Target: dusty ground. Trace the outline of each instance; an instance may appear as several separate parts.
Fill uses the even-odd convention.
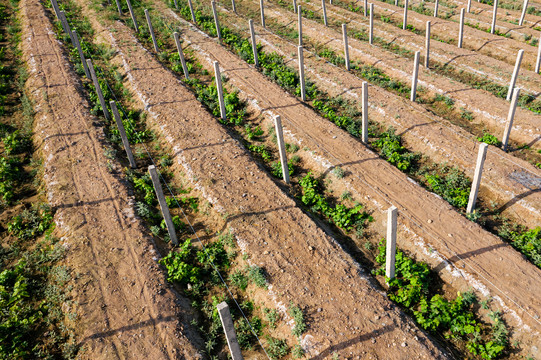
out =
[[[428,93],[445,95],[454,100],[456,109],[463,108],[473,113],[475,119],[470,123],[482,127],[499,138],[502,137],[509,109],[509,102],[499,98],[484,90],[479,90],[453,80],[420,66],[419,77],[419,85],[425,87]],[[397,79],[406,84],[411,84],[411,75],[413,67],[413,60],[409,60],[377,46],[371,46],[366,42],[349,37],[350,60],[356,60],[362,64],[370,64],[380,69],[392,78]],[[508,85],[513,66],[507,66],[496,60],[488,60],[486,55],[479,58],[477,54],[468,50],[456,51],[449,45],[433,41],[434,53],[431,57],[441,63],[454,62],[460,63],[458,67],[467,72],[475,72],[479,75],[483,73],[483,69],[477,70],[477,62],[486,64],[491,71]],[[527,144],[536,149],[541,148],[540,134],[541,130],[541,116],[525,109],[518,108],[515,117],[516,122],[511,133],[512,140],[519,144]],[[303,36],[309,39],[312,44],[324,44],[338,54],[343,55],[343,40],[339,29],[326,27],[321,23],[303,18]],[[376,32],[376,36],[385,36],[386,40],[399,42],[409,49],[424,52],[424,38],[395,28],[386,30],[384,35]],[[274,4],[268,4],[265,16],[285,26],[295,27],[296,15]],[[349,29],[363,29],[367,20],[360,15],[335,7],[328,6],[328,14],[335,11],[352,20],[348,23]],[[537,75],[526,76],[527,71],[523,70],[524,78],[530,78],[533,93],[537,94],[541,88],[541,81],[536,81]],[[240,3],[253,10],[258,7],[257,1]],[[529,86],[518,80],[517,87]],[[348,83],[339,85],[346,87]]]
[[[363,147],[355,140],[312,112],[295,99],[285,94],[281,89],[212,40],[184,24],[182,26],[183,34],[207,68],[214,59],[219,59],[223,73],[230,78],[229,83],[240,89],[243,94],[269,115],[276,114],[281,115],[288,133],[300,143],[314,152],[314,157],[334,165],[339,165],[349,173],[347,180],[356,191],[380,210],[384,210],[392,204],[398,207],[401,214],[401,246],[413,252],[420,258],[433,264],[446,280],[457,276],[467,280],[468,284],[497,299],[507,313],[509,322],[516,326],[516,332],[530,345],[534,344],[541,326],[536,317],[540,313],[541,305],[538,299],[536,279],[541,279],[541,271],[523,259],[521,255],[495,237],[455,212],[447,203],[422,189],[393,167]],[[160,2],[156,2],[156,8],[166,13]],[[423,253],[423,245],[433,250]]]
[[[188,315],[185,308],[178,306],[183,300],[167,285],[165,277],[155,261],[156,252],[153,240],[145,235],[140,221],[134,217],[132,198],[124,182],[106,170],[102,146],[104,139],[98,120],[89,114],[89,106],[81,94],[82,85],[64,55],[64,51],[56,39],[42,5],[36,0],[22,0],[21,5],[21,16],[23,20],[23,53],[29,68],[30,77],[26,85],[35,103],[35,140],[44,162],[44,176],[48,200],[55,211],[56,233],[67,249],[67,263],[73,275],[71,298],[76,305],[72,311],[78,315],[74,328],[82,349],[80,359],[162,359],[199,358],[197,346],[200,342],[187,324]]]
[[[315,358],[323,358],[335,351],[346,356],[353,354],[363,358],[441,358],[445,355],[406,317],[375,288],[355,262],[305,214],[282,191],[258,166],[247,152],[206,112],[195,98],[175,76],[161,66],[152,55],[138,45],[127,28],[117,22],[110,32],[100,32],[103,37],[110,36],[110,41],[119,51],[118,55],[123,62],[131,85],[151,116],[147,121],[168,140],[175,152],[175,167],[188,175],[209,201],[227,217],[228,225],[234,230],[240,245],[251,257],[256,264],[265,268],[270,277],[271,291],[261,301],[279,303],[282,307],[291,300],[300,305],[310,319],[308,332],[303,336],[302,343]]]

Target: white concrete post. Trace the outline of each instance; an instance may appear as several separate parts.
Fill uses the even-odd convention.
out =
[[[193,23],[197,23],[196,22],[195,12],[194,12],[192,0],[188,0],[188,4],[189,6],[192,19]]]
[[[250,19],[249,21],[249,25],[251,37],[252,47],[254,59],[254,63],[257,68],[259,65],[258,60],[257,45],[256,40],[254,27],[253,22],[254,21]]]
[[[438,13],[439,0],[435,0],[434,16],[435,17],[437,17]]]
[[[519,26],[522,26],[523,24],[527,9],[529,1],[530,0],[524,0],[524,2],[521,16],[519,22]]]
[[[174,4],[177,11],[179,8],[178,9],[178,4],[177,0],[174,0]]]
[[[350,70],[349,51],[348,44],[347,33],[347,29],[346,24],[342,24],[342,29],[344,46],[344,50],[345,62],[346,70]]]
[[[300,6],[299,4],[297,13],[298,15],[298,30],[299,42],[299,46],[301,46],[303,45],[302,34],[302,13],[301,4]]]
[[[232,9],[235,14],[237,13],[236,9],[236,5],[235,0],[231,0],[232,2]]]
[[[301,97],[302,101],[306,101],[305,78],[304,80],[304,63],[303,52],[303,48],[302,46],[298,46],[298,50],[299,70],[299,77],[301,89]]]
[[[492,20],[491,29],[490,33],[493,34],[495,33],[496,23],[497,12],[498,0],[494,0],[493,15]]]
[[[297,4],[296,0],[293,0],[293,7],[294,13],[297,13]]]
[[[362,134],[361,138],[363,143],[367,145],[368,143],[368,83],[365,81],[363,81],[362,84]]]
[[[54,10],[55,14],[58,20],[59,19],[60,21],[59,14],[59,10],[60,12],[58,4],[56,0],[51,0],[51,3]]]
[[[395,6],[398,6],[399,0],[395,0]]]
[[[430,38],[431,26],[431,22],[429,21],[427,21],[426,26],[425,45],[425,67],[428,68],[429,68],[430,47]]]
[[[154,32],[150,17],[149,13],[147,9],[144,10],[144,11],[148,26],[151,36],[153,43],[154,48],[157,54],[159,51],[158,45],[157,43]]]
[[[119,16],[123,16],[123,11],[122,13],[121,5],[119,0],[115,0],[116,2],[117,7],[119,14]],[[177,8],[178,10],[178,7]]]
[[[221,119],[225,121],[226,119],[226,111],[223,94],[223,90],[221,78],[221,74],[218,61],[214,61],[215,77],[219,101]]]
[[[420,52],[416,51],[414,59],[414,65],[412,79],[411,93],[410,100],[415,103],[416,98],[417,82],[418,78],[419,64]]]
[[[373,18],[374,20],[374,8],[373,3],[370,3],[369,10],[370,8],[370,12],[369,25],[370,23],[369,32],[369,44],[372,45],[373,43],[373,37],[374,23]]]
[[[231,354],[232,360],[243,360],[242,354],[238,343],[232,318],[230,312],[229,307],[225,301],[217,305],[217,308],[227,341]]]
[[[149,165],[148,169],[155,191],[168,231],[168,233],[174,246],[178,245],[178,241],[175,228],[171,217],[170,213],[163,191],[157,171],[154,165]]]
[[[179,37],[179,33],[175,32],[172,34],[174,35],[174,39],[176,44],[179,56],[182,66],[185,78],[188,79],[189,79],[188,71],[185,59],[183,53]]]
[[[71,30],[66,17],[64,11],[60,11],[61,21],[63,23],[63,27],[69,37],[72,44],[75,48],[75,42],[72,35]]]
[[[321,0],[322,4],[323,15],[324,21],[324,25],[327,26],[328,26],[327,15],[326,11],[326,7],[325,0]]]
[[[502,147],[503,151],[507,151],[508,143],[509,138],[513,123],[517,105],[519,96],[520,94],[520,88],[515,88],[513,94],[512,99],[509,110],[507,120],[507,124],[504,133],[502,141]]]
[[[265,21],[264,9],[264,5],[263,0],[260,0],[260,7],[261,19],[261,23],[263,28],[266,28]]]
[[[484,163],[486,157],[487,149],[488,145],[485,143],[481,143],[479,149],[476,167],[468,204],[466,212],[469,214],[473,212],[477,199]]]
[[[465,9],[463,8],[462,7],[460,14],[459,36],[458,39],[458,47],[461,48],[462,48],[463,42],[464,22]]]
[[[130,14],[131,17],[134,25],[135,32],[137,32],[139,31],[138,26],[134,12],[132,7],[131,2],[130,0],[126,0],[127,2],[128,7]]]
[[[538,43],[538,51],[536,63],[535,68],[535,73],[539,74],[541,66],[541,34]]]
[[[213,0],[211,3],[213,13],[215,24],[218,40],[221,41],[221,32],[218,17],[216,7],[216,2]]]
[[[278,146],[281,165],[283,175],[283,179],[286,184],[290,184],[290,180],[286,152],[285,145],[283,136],[283,132],[281,118],[278,114],[275,118],[275,129],[277,137]]]
[[[516,59],[515,66],[511,79],[506,99],[508,102],[511,98],[516,82],[520,68],[522,59],[523,57],[524,50],[520,49],[518,53]]]
[[[132,153],[122,120],[119,113],[115,102],[110,100],[110,106],[112,111],[119,131],[123,145],[125,149],[131,168],[136,168],[137,166]]]
[[[111,120],[109,113],[107,109],[105,101],[96,74],[91,60],[87,58],[86,62],[91,75],[92,80],[96,90],[104,115],[107,120]]]
[[[364,0],[364,7],[363,5],[364,11],[364,16],[366,17],[368,14],[367,15],[368,11],[368,4],[367,0]]]
[[[468,0],[467,5],[467,13],[471,13],[471,0]]]
[[[403,30],[406,30],[407,28],[407,24],[408,6],[408,0],[405,0],[404,6],[403,19]]]
[[[73,38],[80,57],[85,74],[88,79],[91,79],[91,76],[89,72],[85,58],[81,48],[78,36],[75,30],[73,30],[72,33]]]
[[[393,206],[387,210],[387,225],[386,248],[386,270],[385,274],[387,278],[392,279],[395,277],[395,264],[396,250],[397,228],[397,207]]]

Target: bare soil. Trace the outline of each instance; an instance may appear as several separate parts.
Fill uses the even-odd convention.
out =
[[[105,141],[99,121],[89,113],[89,106],[81,94],[81,84],[65,56],[65,51],[58,42],[42,5],[36,0],[24,0],[20,3],[23,26],[23,51],[30,73],[26,86],[35,104],[35,141],[44,163],[44,178],[48,200],[55,211],[56,235],[61,238],[67,251],[66,264],[71,270],[73,279],[70,283],[74,309],[63,309],[78,315],[75,323],[67,322],[73,327],[82,348],[79,354],[81,359],[126,359],[130,358],[163,359],[198,358],[200,342],[188,323],[190,317],[187,308],[179,306],[183,301],[167,284],[164,274],[156,262],[157,254],[153,239],[146,235],[141,223],[134,215],[133,198],[124,181],[107,171],[102,145]]]

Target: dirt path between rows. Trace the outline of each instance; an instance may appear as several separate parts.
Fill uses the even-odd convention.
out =
[[[421,330],[377,289],[354,261],[289,198],[281,190],[260,168],[247,152],[201,105],[194,96],[174,75],[159,64],[154,57],[139,45],[128,28],[116,22],[110,31],[102,28],[98,32],[118,50],[118,57],[123,62],[130,84],[150,115],[147,122],[169,142],[175,151],[173,169],[185,172],[212,205],[227,217],[228,224],[236,235],[242,249],[248,253],[256,264],[265,269],[271,284],[269,293],[257,302],[277,302],[282,307],[292,301],[304,309],[310,321],[307,333],[303,335],[301,343],[310,356],[320,360],[336,352],[346,357],[351,353],[363,358],[389,358],[398,359],[421,358],[429,359],[446,357]],[[95,13],[80,3],[92,18]],[[94,25],[99,26],[94,17]]]
[[[129,193],[125,182],[106,170],[107,160],[103,154],[104,136],[97,118],[89,114],[89,105],[81,94],[82,85],[65,56],[65,51],[56,39],[44,9],[38,0],[23,0],[21,4],[23,24],[23,55],[29,67],[30,76],[26,86],[35,104],[35,140],[44,162],[44,177],[49,204],[55,209],[56,235],[61,238],[66,249],[66,264],[72,271],[71,298],[76,305],[68,311],[77,312],[77,319],[73,326],[81,348],[80,359],[180,359],[199,358],[198,349],[190,341],[201,344],[188,325],[188,314],[179,305],[180,298],[171,290],[155,260],[157,254],[153,240],[146,235],[140,221],[134,216],[133,195]]]
[[[429,156],[436,163],[446,163],[459,167],[472,178],[476,162],[476,155],[479,142],[465,131],[428,112],[419,104],[412,103],[407,99],[402,98],[375,86],[369,86],[370,119],[386,126],[393,126],[403,137],[409,149]],[[492,146],[488,155],[483,179],[481,196],[486,199],[490,199],[498,203],[505,215],[529,227],[539,223],[541,216],[541,194],[537,190],[541,172],[530,164]],[[352,74],[323,61],[305,51],[305,61],[308,77],[332,96],[341,96],[357,103],[361,97],[362,80]],[[295,46],[256,25],[259,41],[267,52],[276,52],[285,57],[286,61],[296,68],[296,59],[290,56],[295,53]],[[229,12],[221,11],[224,26],[235,26],[243,33],[248,34],[247,23]]]
[[[473,113],[475,118],[472,123],[484,127],[500,139],[503,135],[509,109],[509,102],[496,97],[487,91],[474,89],[470,86],[462,84],[420,66],[419,71],[419,85],[425,87],[430,93],[444,95],[454,100],[456,108],[463,108]],[[406,59],[381,48],[370,46],[368,43],[351,38],[349,42],[350,60],[355,60],[362,64],[370,64],[380,69],[392,78],[397,79],[410,86],[413,66],[413,60]],[[541,149],[541,115],[519,107],[516,112],[514,125],[510,137],[514,141],[519,144],[529,144],[532,148]],[[339,32],[315,21],[303,18],[303,36],[310,39],[314,43],[324,44],[338,54],[343,55],[343,41]],[[288,24],[294,24],[296,15],[273,4],[269,4],[265,15],[284,25]],[[401,37],[413,43],[412,34]],[[258,5],[253,1],[249,3],[243,3],[254,8]],[[357,19],[358,15],[352,14],[351,19]],[[536,88],[540,88],[541,81],[536,83]],[[393,38],[400,38],[397,31]],[[517,86],[523,85],[518,81]]]
[[[509,246],[454,211],[446,202],[423,189],[398,170],[361,145],[358,141],[317,115],[310,109],[269,81],[261,74],[211,39],[179,19],[183,36],[208,70],[213,60],[219,59],[222,71],[229,79],[229,83],[240,89],[242,97],[255,104],[267,116],[280,114],[290,137],[314,152],[314,158],[331,165],[340,165],[349,175],[346,180],[359,193],[363,194],[364,200],[381,211],[394,204],[399,208],[401,229],[399,244],[413,253],[419,258],[432,264],[446,280],[456,285],[454,277],[462,277],[472,286],[498,300],[507,313],[509,322],[516,326],[516,333],[521,333],[529,344],[535,343],[541,329],[538,317],[541,313],[541,302],[538,291],[538,285],[541,280],[541,270],[535,267]],[[168,16],[175,15],[157,0],[155,8]],[[432,250],[423,252],[423,246]]]

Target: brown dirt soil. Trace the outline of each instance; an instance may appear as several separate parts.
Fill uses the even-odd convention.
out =
[[[190,46],[208,70],[213,60],[219,59],[222,73],[230,79],[229,83],[240,89],[242,96],[259,108],[266,116],[281,115],[287,132],[289,136],[313,151],[315,161],[331,164],[326,166],[339,165],[346,171],[348,184],[380,211],[392,205],[398,206],[400,213],[400,246],[414,253],[419,258],[432,264],[445,280],[467,289],[467,285],[452,277],[462,277],[466,282],[486,295],[491,294],[506,312],[506,320],[515,327],[515,335],[521,338],[527,352],[531,352],[541,329],[541,324],[538,319],[541,309],[537,284],[541,279],[541,270],[534,266],[508,245],[457,213],[443,200],[427,192],[392,166],[364,147],[355,139],[320,117],[296,99],[286,94],[275,84],[271,83],[261,74],[211,39],[181,22],[182,35],[190,41]],[[155,8],[166,16],[173,16],[159,0]]]
[[[215,208],[222,212],[236,235],[242,249],[248,253],[256,264],[266,269],[271,284],[268,296],[257,301],[278,302],[281,307],[292,301],[304,309],[309,319],[309,327],[301,342],[311,356],[322,359],[336,352],[345,356],[354,354],[364,358],[444,358],[445,354],[407,317],[380,292],[352,259],[304,213],[281,190],[259,167],[252,158],[202,106],[193,95],[174,75],[159,64],[152,55],[138,44],[128,28],[116,22],[110,31],[100,30],[100,35],[116,48],[132,87],[151,116],[146,120],[173,146],[176,171],[185,172]],[[93,12],[80,3],[93,18]]]
[[[492,135],[502,138],[509,109],[509,102],[496,97],[487,91],[475,89],[440,75],[420,65],[419,72],[419,86],[425,87],[428,94],[434,95],[438,94],[447,96],[455,101],[455,109],[463,108],[473,113],[475,118],[470,124],[486,128]],[[378,47],[371,46],[367,43],[350,37],[348,40],[350,48],[350,59],[355,60],[362,64],[370,64],[380,69],[392,78],[400,80],[405,84],[410,85],[413,66],[413,60],[407,60],[391,52]],[[519,144],[530,144],[531,148],[540,149],[541,116],[518,106],[510,139]],[[338,54],[343,55],[343,42],[340,33],[335,29],[327,27],[313,20],[303,19],[303,36],[310,39],[313,44],[323,44],[332,49]],[[284,25],[289,23],[294,26],[296,15],[274,4],[267,4],[266,16]],[[387,33],[394,39],[410,43],[407,47],[414,50],[415,42],[422,42],[420,37],[395,28],[395,33]],[[349,24],[350,28],[359,28],[354,21],[362,16],[334,7],[339,12],[353,19]],[[444,48],[442,43],[433,41],[433,47],[440,48],[440,53],[434,57],[447,58],[450,50]],[[495,67],[498,61],[484,59],[480,61]],[[259,6],[254,2],[241,3],[252,8]],[[536,82],[532,80],[535,89],[540,89],[541,80]],[[473,52],[464,50],[468,57],[476,57]],[[471,63],[468,72],[477,66]],[[510,75],[513,67],[507,66]],[[456,53],[450,52],[451,56]],[[519,80],[518,86],[522,85]]]
[[[188,313],[178,305],[183,301],[167,284],[165,277],[156,262],[156,251],[153,239],[146,235],[141,223],[134,215],[133,198],[124,182],[106,170],[107,159],[103,155],[104,136],[97,119],[89,114],[89,104],[81,96],[82,86],[55,37],[43,7],[38,0],[23,0],[21,4],[23,24],[23,51],[30,73],[26,86],[35,104],[35,139],[38,150],[44,160],[44,176],[48,201],[55,210],[56,235],[61,238],[67,250],[66,264],[72,271],[73,278],[71,296],[76,308],[69,310],[79,315],[73,327],[82,348],[80,359],[160,359],[199,358],[198,350],[191,341],[201,344],[187,323]]]
[[[465,131],[426,111],[423,107],[375,86],[369,86],[370,119],[386,126],[393,126],[406,142],[409,149],[420,152],[438,163],[446,163],[459,167],[473,179],[478,143],[475,138]],[[491,146],[487,157],[483,177],[481,197],[497,202],[503,214],[529,227],[535,226],[541,217],[541,195],[531,181],[536,182],[541,176],[541,171],[530,164]],[[308,77],[332,96],[342,96],[356,103],[361,97],[362,80],[352,74],[323,61],[306,51],[305,56]],[[285,57],[286,61],[295,67],[296,59],[290,56],[295,53],[295,46],[257,26],[258,41],[264,45],[265,51],[274,51]],[[247,23],[239,20],[233,13],[223,11],[221,21],[228,26],[235,26],[244,33],[248,32]],[[186,40],[193,43],[190,36],[185,36]],[[520,179],[523,175],[525,181]]]
[[[523,66],[529,69],[534,69],[537,52],[537,47],[526,44],[525,42],[489,33],[469,27],[464,31],[464,47],[514,65],[516,55],[520,49],[525,50],[523,61]],[[408,15],[408,23],[417,29],[424,31],[426,26],[426,21],[431,21],[431,33],[446,41],[456,41],[459,24],[453,21],[446,20],[439,18],[435,21],[434,17],[420,14],[409,10]],[[403,10],[399,7],[378,1],[374,3],[375,19],[383,15],[392,18],[402,23]],[[345,3],[353,3],[352,1],[346,0]]]

